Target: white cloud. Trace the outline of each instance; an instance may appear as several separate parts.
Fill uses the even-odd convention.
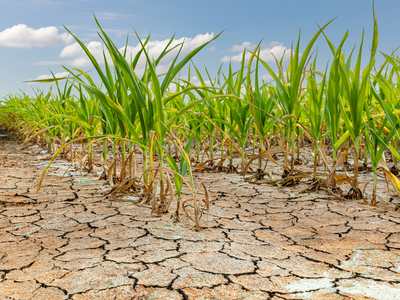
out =
[[[74,67],[87,67],[92,66],[90,61],[78,43],[74,43],[63,48],[59,56],[63,58],[72,58],[67,62]],[[207,33],[205,34],[199,34],[193,38],[183,37],[179,39],[174,39],[169,47],[170,49],[182,43],[184,43],[180,53],[181,57],[186,54],[187,54],[196,48],[214,37],[214,33]],[[146,46],[146,50],[151,58],[157,58],[162,52],[169,42],[169,38],[165,40],[157,40],[149,41]],[[103,51],[105,48],[102,43],[95,41],[90,41],[86,46],[99,64],[104,64]],[[170,64],[178,53],[180,46],[178,46],[164,57],[161,61],[158,67],[158,71],[162,72],[167,70]],[[134,58],[134,57],[142,48],[139,42],[134,46],[127,46],[126,52],[128,61]],[[137,66],[139,70],[144,68],[146,61],[144,54],[142,54]],[[106,50],[106,56],[107,60],[111,65],[111,59]],[[126,47],[123,47],[119,49],[122,54]]]
[[[39,76],[35,78],[35,80],[50,79],[54,77],[50,74],[42,74],[44,75],[39,75]],[[57,78],[66,77],[69,75],[69,72],[65,72],[67,71],[63,72],[56,73],[53,75]]]
[[[284,61],[290,57],[290,48],[289,50],[285,47],[284,47],[282,43],[274,42],[269,44],[265,47],[261,47],[260,54],[260,58],[266,62],[275,62],[274,55],[279,61],[284,54]],[[231,61],[234,62],[241,62],[242,57],[242,53],[237,55],[231,56],[225,55],[221,60],[222,63],[226,63]],[[247,45],[251,47],[256,46],[248,42],[245,42],[241,45],[235,45],[230,49],[238,49],[233,51],[242,51],[241,48]],[[249,60],[251,53],[247,52],[244,59]],[[245,47],[248,49],[250,48]]]
[[[283,43],[275,41],[273,41],[269,43],[266,45],[267,48],[271,48],[276,45],[283,45]]]
[[[82,51],[83,53],[81,46],[76,42],[70,45],[66,45],[68,46],[64,47],[59,56],[62,57],[67,57],[79,55]],[[97,43],[101,44],[102,43],[96,42],[91,42],[93,43]]]
[[[96,18],[100,20],[100,19],[109,20],[114,20],[118,18],[124,17],[128,17],[133,15],[127,14],[116,13],[110,12],[98,12],[96,13],[95,14]]]
[[[66,33],[59,34],[59,32],[57,28],[53,26],[38,28],[40,29],[35,29],[31,28],[24,24],[19,24],[4,30],[0,32],[0,46],[21,48],[42,47],[54,47],[67,44],[73,41],[73,37]]]
[[[257,45],[253,44],[250,42],[244,42],[240,45],[235,44],[231,49],[227,50],[229,51],[238,52],[243,52],[244,49],[250,50],[254,50],[255,49]]]
[[[80,67],[78,68],[93,66],[90,60],[77,42],[74,43],[66,46],[61,52],[59,56],[62,58],[71,58],[66,63],[71,65],[74,67]],[[91,41],[85,45],[93,56],[94,56],[98,63],[104,64],[103,51],[105,48],[101,42],[95,41]],[[106,57],[108,62],[112,61],[110,57],[107,53]]]
[[[262,79],[266,81],[267,82],[273,80],[273,77],[268,73],[267,73],[263,75],[262,74],[261,79]]]

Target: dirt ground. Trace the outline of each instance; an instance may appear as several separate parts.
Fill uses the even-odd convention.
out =
[[[71,171],[61,177],[70,163],[60,159],[51,167],[41,190],[36,192],[41,173],[48,163],[49,154],[35,147],[23,151],[16,140],[0,131],[0,299],[391,299],[400,299],[400,208],[395,212],[395,202],[375,208],[359,201],[338,202],[324,192],[296,196],[296,192],[304,187],[278,189],[269,185],[255,185],[244,182],[239,175],[206,173],[194,175],[197,182],[203,181],[210,190],[211,210],[202,220],[203,230],[199,232],[192,231],[188,222],[174,223],[171,214],[153,218],[147,208],[139,207],[128,201],[113,202],[103,195],[110,187],[103,181]]]

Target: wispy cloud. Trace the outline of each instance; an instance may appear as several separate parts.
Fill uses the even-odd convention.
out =
[[[30,65],[42,65],[46,66],[55,65],[60,65],[68,63],[68,61],[55,60],[53,61],[38,61],[30,63]]]
[[[38,29],[34,29],[29,27],[25,24],[19,24],[4,30],[0,32],[0,46],[20,48],[43,47],[55,47],[71,43],[73,39],[68,33],[64,33],[60,34],[58,29],[54,26],[44,27]]]
[[[275,42],[271,42],[265,46],[261,46],[260,53],[260,58],[267,62],[275,61],[274,56],[279,60],[283,57],[285,61],[290,55],[290,48],[288,52],[288,48],[283,46],[283,43]],[[249,42],[245,42],[240,45],[234,45],[229,51],[243,51],[245,48],[249,50],[255,50],[256,45]],[[240,62],[242,59],[242,53],[235,55],[231,56],[227,55],[222,58],[221,61],[222,63],[233,62]],[[245,59],[248,60],[250,59],[251,53],[245,53]]]
[[[250,42],[244,42],[240,45],[236,44],[231,48],[227,51],[237,52],[241,52],[245,49],[249,50],[253,50],[258,46]]]
[[[98,12],[96,13],[95,14],[96,18],[100,20],[113,20],[118,19],[124,17],[130,17],[134,15],[121,13],[107,12]]]
[[[69,1],[63,0],[28,0],[30,1],[26,1],[26,3],[32,6],[33,5],[47,5],[45,6],[51,5],[55,6],[66,5],[73,5],[77,3],[84,2],[90,2],[93,0],[67,0]]]
[[[270,82],[274,80],[272,76],[268,73],[265,74],[261,76],[262,77],[260,78],[266,82]],[[283,73],[283,74],[286,79],[287,74],[286,76],[286,72]]]
[[[65,4],[67,1],[48,0],[32,0],[31,3],[31,4],[44,5],[58,5]]]

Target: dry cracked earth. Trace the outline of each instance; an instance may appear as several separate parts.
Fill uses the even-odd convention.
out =
[[[280,189],[266,185],[258,186],[242,182],[239,176],[223,174],[197,174],[211,190],[210,195],[212,203],[208,220],[203,220],[204,229],[199,232],[191,231],[188,222],[174,223],[170,214],[152,218],[149,209],[136,206],[131,202],[112,202],[103,195],[109,188],[103,181],[69,172],[62,177],[69,163],[60,159],[51,167],[40,192],[36,190],[41,173],[47,164],[47,154],[37,148],[22,150],[16,139],[2,134],[0,141],[0,299],[276,299],[400,299],[400,212],[377,209],[355,201],[343,203],[328,198],[324,192],[294,197],[292,188]]]

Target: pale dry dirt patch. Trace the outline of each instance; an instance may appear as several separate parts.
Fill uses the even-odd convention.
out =
[[[279,188],[266,185],[254,185],[244,182],[238,175],[224,174],[195,174],[195,180],[204,182],[210,189],[211,210],[202,220],[203,230],[197,233],[191,230],[192,225],[184,217],[181,223],[173,223],[172,213],[153,218],[149,209],[138,206],[128,201],[114,202],[103,195],[109,188],[105,182],[88,175],[83,177],[73,170],[62,176],[70,162],[58,159],[50,170],[40,191],[36,191],[40,176],[48,161],[49,154],[35,147],[23,151],[14,137],[0,135],[0,299],[391,299],[400,299],[400,212],[390,208],[373,207],[358,201],[340,202],[329,197],[323,192],[294,196],[298,188]]]

